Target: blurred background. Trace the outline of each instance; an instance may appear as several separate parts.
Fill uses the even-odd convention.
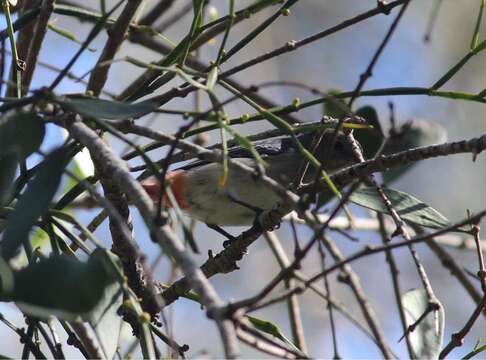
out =
[[[424,39],[436,0],[412,2],[366,84],[365,89],[414,86],[427,88],[437,80],[468,51],[479,7],[480,0],[443,0],[429,42]],[[234,79],[247,86],[273,81],[295,81],[326,91],[332,89],[353,90],[385,34],[396,13],[396,8],[390,16],[379,15],[295,51],[250,68],[235,75]],[[474,212],[485,208],[486,159],[480,155],[474,164],[469,154],[421,162],[394,184],[393,188],[412,194],[438,210],[453,222],[465,218],[467,208]],[[280,46],[291,40],[297,40],[326,29],[374,7],[377,0],[301,0],[292,8],[290,16],[282,17],[241,52],[221,67],[225,70]],[[393,102],[398,124],[414,118],[436,122],[446,129],[450,141],[474,137],[486,132],[484,109],[479,103],[449,100],[424,96],[388,96],[358,99],[355,106],[372,105],[377,109],[383,128],[389,128],[389,101]],[[400,357],[407,357],[405,342],[397,342],[402,334],[387,263],[382,253],[353,263],[393,350]],[[210,280],[225,301],[237,300],[255,295],[280,269],[263,237],[249,249],[249,253],[239,264],[241,269],[230,274],[216,276]],[[190,344],[190,357],[221,357],[223,353],[217,329],[196,303],[181,299],[165,311],[166,316],[173,319],[174,338],[180,343]],[[425,245],[417,247],[437,296],[445,308],[445,342],[449,341],[451,333],[461,328],[474,309],[474,303]],[[328,358],[333,356],[328,312],[324,302],[310,291],[299,297],[309,353],[314,357]],[[344,358],[375,358],[381,355],[375,345],[338,312],[336,318],[339,354]],[[471,59],[464,68],[445,85],[443,89],[477,93],[486,87],[485,55],[480,54]],[[62,69],[80,46],[50,31],[40,56],[41,61]],[[144,70],[120,61],[112,66],[105,91],[119,93]],[[279,105],[289,104],[297,97],[304,101],[316,98],[315,94],[291,87],[275,86],[260,89],[260,93]],[[400,270],[402,291],[421,287],[408,250],[395,251]],[[222,238],[203,224],[196,224],[196,236],[201,253],[196,259],[202,264],[209,248],[218,253],[222,248]],[[361,241],[357,244],[335,233],[329,233],[345,255],[356,252],[366,243],[379,244],[382,240],[374,233],[357,231],[353,235]],[[107,36],[103,32],[76,64],[72,72],[79,76],[92,69]],[[230,31],[229,47],[276,11],[277,7],[272,7],[239,24]],[[159,250],[149,239],[146,229],[137,212],[133,209],[136,239],[150,262],[157,258]],[[333,296],[345,305],[358,319],[363,320],[355,299],[347,286],[335,281],[337,272],[330,277]],[[291,335],[285,302],[254,314],[278,325],[287,337]],[[71,31],[82,42],[92,27],[67,16],[55,15],[52,20],[56,26]],[[160,55],[126,41],[117,58],[131,56],[147,62],[160,60]],[[185,121],[179,116],[161,114],[155,118],[145,119],[155,129],[172,133]],[[481,336],[485,340],[486,321],[481,317],[467,338],[464,346],[451,354],[455,357],[467,354]],[[2,345],[4,355],[15,356],[22,347],[16,335],[5,327],[0,327],[0,335],[3,344],[9,343],[8,350]],[[477,258],[474,251],[448,249],[460,265],[472,271],[477,272]],[[187,33],[191,19],[191,12],[163,33],[176,43]],[[50,84],[57,73],[38,66],[32,89]],[[215,60],[221,37],[200,49],[198,56],[205,63]],[[0,311],[6,318],[20,326],[24,323],[14,304],[1,303]],[[195,100],[193,95],[172,101],[164,108],[190,111],[194,109]],[[57,89],[58,94],[84,92],[85,84],[65,79]],[[284,223],[277,233],[290,257],[293,250],[290,226]],[[322,106],[317,106],[297,112],[297,118],[307,121],[318,121],[322,115]],[[310,276],[320,270],[320,262],[317,251],[306,259],[302,271]],[[165,283],[172,276],[168,262],[164,259],[156,266],[155,277]],[[270,126],[262,121],[236,127],[244,134],[256,133]],[[46,151],[62,141],[62,134],[51,128],[43,147]],[[178,0],[170,11],[162,17],[159,23],[173,19],[190,0]],[[226,107],[229,116],[239,116],[252,110],[238,101]],[[211,0],[207,8],[224,15],[228,10],[228,0]],[[95,234],[110,247],[108,227],[106,222]],[[96,214],[97,210],[80,210],[76,213],[85,224]],[[266,357],[243,345],[243,357]],[[305,227],[298,227],[299,237],[303,243],[312,235]],[[99,10],[98,0],[82,0],[81,5]],[[165,149],[149,153],[152,159],[157,160],[165,154]],[[208,144],[219,142],[219,133],[210,133]],[[208,99],[203,93],[200,98],[202,110],[209,107]],[[117,151],[124,153],[124,145],[109,139]],[[242,8],[253,1],[237,0],[237,8]],[[79,353],[66,349],[66,356],[79,357]],[[486,26],[482,27],[479,39],[486,39]],[[157,1],[146,0],[145,11]],[[239,234],[243,228],[229,228],[232,233]],[[360,216],[368,216],[362,209],[355,212]],[[229,96],[223,91],[218,91],[223,99]],[[128,327],[123,336],[130,336]],[[107,1],[112,6],[116,1]]]

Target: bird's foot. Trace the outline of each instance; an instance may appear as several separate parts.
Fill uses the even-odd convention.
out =
[[[233,242],[236,240],[236,237],[232,235],[225,230],[219,226],[215,224],[206,223],[207,226],[211,229],[217,232],[226,238],[227,238],[227,240],[223,242],[223,247],[226,248]]]
[[[255,218],[255,223],[259,225],[263,231],[272,231],[279,228],[283,217],[292,210],[284,206],[278,201],[272,209],[263,211]]]

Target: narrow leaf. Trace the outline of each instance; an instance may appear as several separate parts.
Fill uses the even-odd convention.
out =
[[[384,191],[386,195],[391,202],[393,207],[404,221],[429,228],[436,229],[440,229],[451,225],[448,219],[436,210],[412,196],[406,193],[388,188],[385,188]],[[373,188],[361,188],[354,192],[350,199],[351,202],[378,212],[388,214],[388,211],[377,191]]]
[[[332,118],[339,119],[345,116],[347,107],[343,99],[334,97],[340,93],[340,91],[336,89],[332,89],[326,94],[328,98],[323,104],[323,114],[328,116]]]
[[[73,97],[71,98],[66,98],[62,100],[58,100],[58,103],[65,108],[71,111],[79,114],[83,116],[100,119],[120,120],[134,118],[138,118],[155,110],[157,105],[149,101],[130,104],[115,101],[111,101],[86,97]]]
[[[439,310],[429,312],[426,317],[420,320],[414,331],[410,333],[410,340],[414,353],[416,359],[438,359],[442,344],[444,332],[444,320],[445,314],[442,306],[439,302]],[[404,294],[402,298],[402,302],[405,312],[405,318],[407,327],[416,323],[423,315],[427,311],[428,305],[428,298],[426,292],[421,289],[414,289]]]
[[[255,317],[247,315],[247,317],[253,326],[258,330],[271,335],[277,338],[285,343],[289,345],[294,349],[298,350],[292,342],[288,338],[284,336],[279,327],[272,322]]]
[[[484,346],[476,347],[475,348],[475,349],[467,354],[463,357],[463,360],[466,360],[471,359],[482,352],[486,352],[486,345],[482,345]]]
[[[215,67],[213,67],[209,73],[207,78],[206,85],[207,89],[211,91],[213,90],[218,78],[218,69],[215,65]]]
[[[0,249],[3,257],[7,260],[14,256],[19,246],[24,242],[28,241],[28,235],[34,223],[46,212],[51,201],[59,185],[61,177],[66,161],[66,155],[65,150],[61,148],[50,153],[39,167],[38,172],[32,182],[28,185],[27,189],[18,202],[15,207],[15,211],[9,216],[8,223],[2,240],[0,244]]]
[[[476,54],[486,49],[486,40],[481,41],[473,50],[474,54]]]
[[[15,177],[16,171],[18,164],[18,155],[16,151],[7,151],[7,152],[0,154],[0,207],[4,205],[7,200],[10,196],[12,189],[13,181]]]
[[[48,28],[57,34],[79,45],[82,45],[82,41],[81,41],[72,33],[65,29],[58,27],[51,22],[49,23],[48,24]],[[88,47],[87,50],[93,52],[97,51],[96,50]]]

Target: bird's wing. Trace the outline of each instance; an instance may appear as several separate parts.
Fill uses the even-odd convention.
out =
[[[294,143],[288,138],[284,137],[275,138],[262,140],[254,142],[253,145],[256,151],[260,154],[263,159],[273,156],[278,155],[290,148],[294,149]],[[247,149],[241,146],[236,146],[228,149],[228,156],[231,158],[253,158],[252,153]],[[210,163],[204,160],[197,160],[179,168],[178,169],[186,170],[203,165]]]

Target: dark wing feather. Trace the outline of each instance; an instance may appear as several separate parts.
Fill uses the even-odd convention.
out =
[[[253,144],[256,151],[261,155],[263,159],[280,154],[284,151],[288,151],[290,149],[295,149],[295,145],[291,139],[286,137],[279,137],[277,138],[267,139],[253,142]],[[253,156],[249,150],[243,147],[239,146],[235,146],[228,149],[228,154],[230,158],[253,158]],[[177,169],[186,170],[206,164],[210,162],[203,160],[197,160]]]

